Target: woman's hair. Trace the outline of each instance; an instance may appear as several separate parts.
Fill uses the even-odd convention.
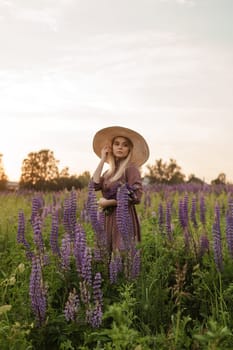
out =
[[[112,182],[116,181],[122,177],[127,166],[130,162],[132,153],[133,145],[130,139],[129,139],[125,137],[123,138],[127,139],[129,146],[129,153],[127,157],[123,160],[120,162],[119,167],[116,171],[116,165],[115,160],[113,155],[111,154],[108,159],[109,163],[109,168],[106,172],[106,177],[110,180],[108,181]],[[116,137],[112,140],[112,146],[113,144]]]

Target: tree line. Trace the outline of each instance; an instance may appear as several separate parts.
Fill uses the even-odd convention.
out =
[[[68,167],[63,168],[60,172],[58,167],[59,161],[55,157],[53,151],[47,149],[43,149],[37,152],[30,152],[24,160],[23,159],[21,170],[22,170],[19,182],[19,189],[35,190],[40,191],[57,191],[65,189],[69,190],[73,188],[80,189],[87,187],[90,180],[90,174],[88,170],[79,175],[70,175]],[[169,162],[165,162],[161,159],[156,160],[154,165],[147,165],[147,171],[143,177],[145,182],[149,184],[163,184],[172,185],[186,183],[195,183],[204,184],[204,180],[197,177],[193,174],[189,175],[187,181],[185,175],[180,167],[175,160],[171,158]],[[2,160],[2,154],[0,154],[0,190],[7,190],[8,178],[5,172]],[[226,184],[226,176],[224,173],[220,173],[217,178],[211,181],[211,184]]]
[[[81,189],[87,186],[90,180],[90,173],[86,171],[79,175],[69,175],[69,167],[66,167],[59,172],[58,166],[59,162],[55,157],[53,151],[47,149],[43,149],[37,152],[30,152],[24,160],[23,159],[21,170],[21,174],[19,182],[19,189],[33,190],[40,191],[57,191],[65,189],[70,190],[73,188]],[[4,190],[7,189],[8,179],[4,169],[2,159],[2,155],[0,155],[0,190]]]

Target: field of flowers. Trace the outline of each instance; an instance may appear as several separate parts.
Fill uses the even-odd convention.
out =
[[[26,192],[0,192],[0,350],[26,350],[30,349],[51,350],[85,350],[89,349],[142,350],[156,349],[165,350],[233,349],[233,186],[190,185],[170,186],[146,186],[141,204],[137,206],[142,232],[142,241],[135,249],[131,248],[126,252],[109,255],[106,249],[103,232],[103,214],[98,209],[96,194],[91,185],[86,190],[54,193]],[[128,227],[126,214],[122,212],[119,219],[123,231]]]

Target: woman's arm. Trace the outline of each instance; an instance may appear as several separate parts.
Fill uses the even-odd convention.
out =
[[[107,207],[111,206],[115,206],[117,205],[117,201],[114,199],[107,199],[103,197],[101,197],[98,202],[99,207],[103,209],[105,209]]]
[[[100,183],[100,180],[104,164],[107,158],[108,154],[110,150],[109,146],[105,145],[101,151],[101,159],[92,177],[92,179],[96,184]]]

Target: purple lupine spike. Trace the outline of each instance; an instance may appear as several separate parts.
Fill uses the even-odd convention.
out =
[[[60,252],[61,254],[61,267],[65,270],[69,270],[70,266],[70,260],[72,251],[71,246],[71,239],[69,234],[67,232],[64,237],[62,239]]]
[[[199,256],[201,258],[203,257],[205,253],[209,251],[209,241],[208,237],[204,234],[202,236],[201,234],[200,241]]]
[[[58,243],[58,235],[59,223],[58,214],[58,210],[55,209],[52,214],[52,221],[50,237],[50,244],[51,250],[54,255],[56,255],[60,256],[60,251]]]
[[[85,250],[82,259],[81,270],[81,274],[84,280],[91,286],[92,284],[92,267],[91,269],[92,257],[91,248],[87,247],[85,247]]]
[[[64,313],[65,317],[67,321],[75,321],[76,316],[78,311],[79,305],[80,304],[78,295],[77,294],[75,287],[72,292],[70,292],[67,300],[65,304]]]
[[[179,204],[179,220],[181,227],[185,230],[188,226],[188,197],[189,196],[185,195],[184,200],[180,199]]]
[[[230,214],[233,218],[233,198],[229,199],[228,209],[229,208],[228,210],[229,212],[229,216]]]
[[[179,202],[179,220],[180,226],[184,229],[186,228],[186,224],[184,214],[184,204],[182,199],[180,199]]]
[[[101,304],[102,306],[103,300],[103,296],[101,288],[102,280],[101,273],[99,272],[98,271],[95,275],[93,283],[93,298],[94,302],[97,302]]]
[[[109,273],[110,283],[112,284],[116,283],[117,279],[117,273],[118,275],[117,267],[115,261],[114,255],[112,252],[111,259],[109,265]]]
[[[213,236],[213,244],[214,258],[216,267],[220,272],[223,268],[223,263],[222,250],[221,237],[220,218],[220,209],[218,204],[216,204],[215,209],[215,216],[214,223],[212,228]]]
[[[196,229],[198,226],[196,218],[196,212],[197,200],[195,196],[193,196],[192,199],[191,212],[190,217],[191,215],[191,220],[193,224],[193,225]]]
[[[36,215],[33,220],[32,223],[33,230],[34,236],[33,235],[34,241],[34,242],[38,251],[43,254],[44,252],[44,244],[42,234],[42,226],[41,217],[38,215]]]
[[[46,315],[46,308],[47,304],[46,297],[46,293],[43,282],[41,265],[39,256],[34,255],[32,258],[32,268],[30,277],[29,296],[30,294],[31,304],[32,310],[36,318],[38,325],[40,326],[44,323]]]
[[[122,257],[118,250],[117,252],[112,252],[111,257],[111,259],[109,265],[109,276],[111,284],[113,284],[117,282],[117,278],[119,273],[122,272],[123,268]]]
[[[159,203],[158,212],[158,221],[160,230],[163,231],[164,221],[165,221],[164,218],[164,211],[162,203]]]
[[[73,188],[70,194],[70,221],[72,232],[74,232],[75,227],[76,223],[77,205],[77,194],[74,188]]]
[[[126,250],[129,250],[133,242],[133,227],[132,218],[129,213],[129,190],[126,184],[124,184],[118,189],[117,194],[117,202],[118,204],[116,208],[116,221],[118,229],[122,237]]]
[[[228,208],[229,207],[226,217],[226,238],[228,250],[231,257],[233,258],[233,203],[231,199],[229,202]]]
[[[188,209],[189,203],[189,199],[187,194],[185,194],[183,202],[183,206],[184,218],[186,227],[188,227],[189,214]]]
[[[204,196],[201,196],[200,201],[200,220],[203,225],[204,227],[206,223],[206,209],[205,200]]]
[[[166,208],[166,228],[167,236],[170,242],[172,239],[172,234],[171,217],[171,202],[169,201],[167,201]]]
[[[94,185],[93,181],[90,181],[88,188],[88,192],[87,207],[88,212],[90,219],[90,221],[95,232],[97,233],[99,230],[100,229],[99,224],[97,213],[98,213],[98,208],[97,199],[95,193]]]
[[[67,233],[69,233],[73,238],[76,223],[76,219],[77,203],[77,195],[75,190],[73,188],[72,190],[69,197],[70,198],[65,198],[64,203],[63,218],[63,222],[66,232]]]
[[[40,210],[41,210],[44,204],[43,198],[41,197],[34,197],[32,200],[32,209],[31,218],[30,220],[32,224],[34,220],[37,215],[40,214]]]
[[[97,328],[101,325],[103,312],[102,311],[103,300],[103,296],[101,288],[102,278],[100,272],[97,272],[94,278],[93,285],[93,295],[94,307],[91,311],[89,310],[88,309],[87,315],[87,319],[93,328]]]
[[[81,273],[84,256],[85,251],[87,247],[86,235],[84,230],[82,226],[81,225],[77,223],[75,227],[74,247],[74,253],[76,265],[76,268],[79,273]]]
[[[91,297],[89,287],[89,286],[85,280],[81,281],[80,281],[79,285],[80,293],[80,297],[82,302],[86,307],[88,310],[89,308]]]
[[[102,322],[102,315],[103,317],[102,306],[98,303],[97,302],[94,308],[90,313],[90,315],[88,311],[87,314],[87,319],[89,323],[90,323],[93,328],[99,328],[101,326]]]
[[[23,244],[26,250],[26,256],[28,260],[32,259],[33,254],[31,250],[30,246],[27,240],[26,241],[25,232],[25,217],[23,211],[19,211],[18,216],[18,225],[17,238],[17,242]]]
[[[63,223],[66,233],[70,234],[70,236],[72,232],[71,225],[71,219],[70,215],[71,207],[70,199],[65,197],[63,207]]]
[[[95,191],[94,186],[94,182],[90,181],[88,188],[87,209],[90,221],[95,234],[94,238],[95,240],[95,244],[103,260],[107,253],[107,238],[106,233],[104,229],[104,216],[103,212],[98,212],[98,205]]]

